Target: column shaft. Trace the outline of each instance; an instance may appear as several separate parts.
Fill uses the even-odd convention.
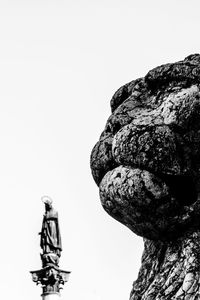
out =
[[[42,295],[42,300],[60,300],[60,295],[55,293],[56,294],[48,294]]]

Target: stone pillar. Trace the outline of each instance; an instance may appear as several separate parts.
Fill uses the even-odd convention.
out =
[[[45,294],[43,295],[42,293],[42,300],[59,300],[60,298],[60,294],[56,294],[58,293],[54,294]]]

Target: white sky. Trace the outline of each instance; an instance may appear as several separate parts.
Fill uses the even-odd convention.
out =
[[[133,280],[137,277],[143,246],[142,240],[125,227],[107,215],[101,207],[98,194],[98,189],[91,176],[89,165],[90,152],[97,141],[110,113],[109,101],[115,91],[122,85],[134,79],[145,75],[148,70],[160,64],[180,60],[190,54],[200,52],[200,5],[199,0],[154,1],[118,0],[42,0],[6,1],[0,0],[0,171],[0,195],[2,211],[0,220],[1,236],[0,254],[1,262],[0,280],[1,296],[4,300],[10,299],[31,300],[40,299],[41,289],[32,282],[29,271],[39,269],[41,265],[39,254],[39,237],[44,209],[40,199],[44,195],[51,196],[59,213],[63,246],[60,268],[72,271],[70,281],[65,285],[61,299],[78,300],[117,300],[128,299]]]

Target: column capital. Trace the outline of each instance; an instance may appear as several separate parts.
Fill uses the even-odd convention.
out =
[[[71,272],[67,271],[61,270],[55,266],[47,266],[42,269],[34,271],[29,271],[32,275],[32,279],[37,285],[40,284],[42,285],[43,293],[43,295],[50,294],[60,294],[60,289],[62,289],[63,288],[59,285],[64,285],[64,283],[68,281],[69,276]]]

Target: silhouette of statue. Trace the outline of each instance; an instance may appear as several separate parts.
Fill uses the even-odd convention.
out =
[[[48,197],[44,196],[46,197],[43,197],[43,201],[45,205],[45,213],[43,219],[42,228],[40,234],[41,236],[40,245],[43,251],[43,257],[45,256],[49,256],[49,254],[53,254],[59,257],[61,256],[62,246],[61,242],[61,238],[58,219],[58,214],[56,210],[52,207],[52,200]]]
[[[31,271],[32,279],[38,286],[39,283],[42,287],[42,299],[55,299],[60,295],[60,291],[65,282],[67,282],[69,277],[70,272],[59,269],[59,257],[60,259],[62,249],[60,232],[58,220],[58,214],[56,210],[52,206],[52,200],[47,196],[43,196],[42,199],[45,205],[45,213],[43,217],[42,228],[40,234],[40,245],[42,249],[42,253],[40,253],[41,258],[42,262],[42,268],[39,270]]]

